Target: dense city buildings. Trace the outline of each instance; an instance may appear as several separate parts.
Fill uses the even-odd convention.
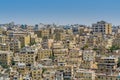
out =
[[[120,36],[119,27],[112,26],[112,24],[104,21],[100,21],[96,23],[91,25],[91,26],[75,24],[69,25],[64,25],[46,24],[42,24],[42,23],[31,26],[32,25],[25,25],[21,24],[17,25],[15,23],[3,24],[0,25],[0,80],[120,80]]]

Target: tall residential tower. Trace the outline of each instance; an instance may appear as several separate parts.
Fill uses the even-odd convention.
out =
[[[102,21],[92,24],[93,33],[97,33],[108,34],[112,34],[112,24],[110,23],[108,23],[104,21]]]

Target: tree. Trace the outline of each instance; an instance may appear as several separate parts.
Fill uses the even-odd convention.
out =
[[[120,67],[120,56],[118,59],[117,66]]]
[[[3,68],[8,69],[10,67],[6,64],[0,64]]]
[[[43,74],[47,69],[46,68],[42,68],[42,77],[43,79]]]
[[[97,48],[93,48],[94,51],[97,51],[99,49]]]
[[[15,62],[12,58],[11,65],[15,65]]]
[[[51,56],[48,58],[52,59],[53,62],[55,58],[54,53],[53,53],[49,55]]]
[[[113,51],[114,50],[118,50],[119,48],[119,46],[112,45],[114,46],[110,47],[109,51],[110,50],[112,53]]]
[[[81,49],[83,50],[89,47],[88,46],[86,43]]]
[[[42,68],[42,75],[47,69],[46,68]]]
[[[35,44],[37,43],[34,41],[33,41],[28,45],[31,46]]]

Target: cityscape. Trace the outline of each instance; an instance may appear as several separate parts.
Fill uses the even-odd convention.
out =
[[[4,24],[0,24],[0,80],[120,80],[120,30],[120,26],[113,26],[112,23],[109,23],[105,21],[101,20],[92,24],[91,26],[77,24],[67,25],[46,24],[40,23],[41,24],[36,24],[33,26],[25,24],[18,24],[18,25],[13,22],[8,23]]]
[[[120,4],[120,0],[0,0],[0,80],[120,80]]]

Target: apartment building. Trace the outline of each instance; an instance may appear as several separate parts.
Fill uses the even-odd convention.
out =
[[[97,67],[98,65],[98,70],[96,71],[103,73],[103,72],[107,74],[111,74],[111,72],[115,70],[117,68],[117,64],[118,58],[111,56],[109,57],[101,57],[101,58],[98,62]]]
[[[1,43],[0,46],[0,50],[5,51],[10,51],[10,46],[8,42],[6,43]]]
[[[51,55],[52,57],[52,50],[50,49],[39,49],[37,55],[37,61],[40,61],[41,59],[50,58]]]
[[[22,35],[24,36],[20,36],[19,39],[21,43],[21,47],[22,47],[30,45],[30,35]]]
[[[83,50],[83,60],[86,61],[94,61],[95,60],[96,52],[92,50]]]
[[[112,34],[112,24],[110,23],[108,23],[104,21],[99,21],[99,22],[92,24],[93,33],[97,33],[108,34]]]
[[[74,80],[96,80],[95,77],[95,72],[91,70],[83,69],[78,69],[74,74]]]
[[[21,48],[21,42],[17,39],[12,39],[10,42],[10,50],[13,52],[19,52]]]
[[[10,65],[11,64],[12,54],[14,53],[7,51],[0,51],[0,62],[1,64]]]
[[[33,80],[41,80],[42,78],[42,69],[34,68],[36,69],[31,70],[31,75]]]
[[[20,63],[25,63],[27,65],[31,65],[29,66],[34,65],[35,65],[36,54],[35,50],[34,50],[30,47],[26,47],[22,48],[20,52],[18,54],[20,61]]]

